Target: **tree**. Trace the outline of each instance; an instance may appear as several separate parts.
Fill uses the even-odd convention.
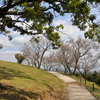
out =
[[[32,66],[36,66],[31,62],[34,62],[30,60],[32,60],[31,57],[30,47],[28,43],[26,44],[25,44],[20,48],[23,53],[25,56],[25,60],[29,66],[30,65],[32,64]]]
[[[25,55],[18,53],[16,54],[15,55],[16,60],[17,58],[17,63],[20,63],[21,64],[25,58]]]
[[[73,62],[73,57],[72,48],[69,43],[69,41],[65,42],[66,43],[62,42],[61,43],[61,47],[58,49],[57,54],[56,52],[58,62],[64,67],[64,73],[68,72],[66,71],[68,70],[70,74],[72,74],[71,69]]]
[[[54,68],[57,64],[56,62],[56,58],[54,57],[56,57],[53,51],[51,52],[53,53],[49,53],[46,57],[43,58],[42,65],[43,66],[45,70],[49,70],[49,71]]]
[[[65,42],[61,42],[61,47],[57,50],[57,54],[56,55],[59,62],[64,68],[64,72],[66,73],[66,71],[69,71],[70,74],[74,74],[75,75],[77,69],[82,75],[81,69],[80,71],[79,65],[78,62],[79,64],[80,59],[87,55],[88,53],[92,53],[93,55],[93,52],[97,51],[97,50],[99,47],[98,43],[90,40],[88,39],[83,39],[80,37],[79,36],[77,40],[71,39],[70,39],[64,43]],[[99,57],[95,58],[98,59],[99,59]]]
[[[58,14],[62,16],[64,16],[65,13],[71,13],[73,25],[75,25],[82,30],[85,30],[87,26],[87,22],[91,24],[89,24],[91,28],[96,30],[97,25],[93,24],[95,17],[94,15],[90,15],[90,9],[89,4],[95,3],[99,3],[100,1],[98,0],[64,0],[29,0],[1,0],[0,11],[0,33],[4,34],[5,36],[8,32],[10,32],[6,30],[8,29],[13,29],[14,31],[18,31],[22,35],[26,34],[29,35],[43,34],[45,27],[44,27],[47,23],[50,27],[50,28],[54,29],[52,22],[57,13]],[[90,38],[92,38],[88,35],[93,33],[86,33],[86,35],[85,36]],[[13,38],[9,35],[8,34],[9,39],[11,39]],[[95,36],[98,33],[94,33]],[[24,24],[24,28],[23,26]],[[29,24],[30,23],[32,24]]]
[[[52,37],[50,37],[51,39],[51,41],[46,38],[47,37],[40,36],[36,36],[31,39],[29,43],[25,44],[21,47],[21,50],[26,57],[26,58],[28,61],[29,62],[34,66],[35,66],[39,68],[41,67],[42,61],[45,54],[48,50],[53,48],[54,49],[58,48],[60,45],[60,41],[57,39],[61,38],[55,33],[56,34],[56,38]]]
[[[95,50],[93,51],[97,50],[98,46],[98,43],[92,41],[88,39],[83,39],[80,37],[78,37],[78,39],[74,41],[74,40],[70,42],[70,46],[71,45],[73,49],[73,53],[74,61],[75,62],[74,65],[74,69],[73,73],[75,76],[76,70],[77,68],[79,71],[78,67],[78,63],[80,59],[86,55],[87,55],[87,52],[88,54],[91,50]]]
[[[85,37],[89,37],[89,38],[94,40],[100,42],[100,21],[99,16],[100,18],[100,12],[99,14],[100,10],[100,0],[99,3],[94,3],[94,2],[91,4],[88,5],[91,7],[91,11],[93,11],[91,15],[93,17],[94,17],[95,21],[93,21],[93,24],[89,24],[89,29],[86,33],[85,31]],[[94,16],[94,15],[95,15],[96,16]]]
[[[80,67],[78,68],[82,69],[85,76],[85,85],[86,83],[86,76],[88,72],[89,71],[93,69],[99,67],[97,65],[97,61],[99,61],[95,58],[97,57],[95,57],[90,53],[84,56],[84,57],[80,59],[79,64]]]

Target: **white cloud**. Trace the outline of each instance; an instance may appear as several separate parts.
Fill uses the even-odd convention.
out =
[[[16,53],[22,53],[19,51],[4,51],[0,50],[0,60],[10,61],[13,62],[17,62],[15,56]]]
[[[21,35],[20,34],[19,32],[10,30],[10,34],[13,38]]]
[[[66,18],[67,21],[70,21],[70,19]]]
[[[0,36],[0,44],[4,45],[3,46],[3,48],[14,47],[14,44],[11,43],[11,41],[9,41],[7,36],[1,35]]]
[[[16,37],[11,41],[12,43],[13,44],[18,47],[19,47],[23,44],[29,42],[29,40],[30,40],[32,36],[23,35],[25,36]]]
[[[10,48],[15,47],[19,47],[24,43],[28,42],[31,38],[32,36],[25,35],[23,36],[20,35],[14,38],[10,41],[9,41],[7,36],[1,35],[0,36],[0,44],[4,45],[3,46],[3,49],[7,49],[9,47]],[[15,33],[16,35],[16,32]]]
[[[69,23],[69,21],[70,19],[66,18],[67,20],[62,20],[62,19],[59,19],[59,20],[54,22],[54,25],[60,25],[60,24],[63,24],[64,27],[64,29],[60,30],[62,32],[60,33],[61,39],[66,39],[66,38],[71,37],[71,38],[77,38],[78,36],[82,36],[83,37],[83,34],[84,32],[80,31],[76,26],[73,26],[71,25],[71,22]],[[68,20],[68,21],[67,21]]]

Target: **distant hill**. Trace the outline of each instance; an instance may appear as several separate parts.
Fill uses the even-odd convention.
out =
[[[23,65],[19,64],[0,60],[0,99],[14,100],[61,100],[61,93],[63,89],[63,85],[62,81],[57,78],[56,77],[41,69],[38,69],[38,68],[26,65]]]

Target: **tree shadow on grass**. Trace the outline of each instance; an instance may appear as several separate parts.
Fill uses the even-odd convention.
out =
[[[0,89],[0,99],[11,100],[27,100],[31,99],[34,100],[38,100],[40,94],[34,93],[29,91],[29,92],[22,89],[21,90],[17,90],[15,87],[1,84]],[[42,98],[39,100],[44,100]]]
[[[0,79],[5,79],[9,80],[13,79],[13,77],[25,78],[30,79],[36,81],[36,79],[32,78],[28,75],[23,72],[16,70],[10,69],[5,67],[1,67],[0,65]]]
[[[3,82],[4,83],[0,83],[0,99],[11,100],[28,100],[30,99],[34,100],[38,100],[38,98],[40,94],[35,93],[28,91],[23,90],[25,89],[17,89],[13,86],[10,86],[6,84]],[[30,79],[36,81],[38,81],[25,73],[21,71],[15,70],[0,66],[0,80],[4,79],[7,80],[11,80],[15,77],[24,78]],[[40,100],[42,100],[41,98]]]

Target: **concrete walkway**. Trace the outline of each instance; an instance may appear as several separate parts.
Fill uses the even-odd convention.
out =
[[[48,72],[56,76],[62,80],[67,83],[69,83],[67,90],[67,91],[69,94],[69,99],[65,99],[68,100],[97,100],[84,86],[80,86],[76,84],[74,84],[76,82],[77,84],[77,81],[65,75],[63,75],[57,72],[49,71]],[[72,82],[73,84],[71,84]]]

